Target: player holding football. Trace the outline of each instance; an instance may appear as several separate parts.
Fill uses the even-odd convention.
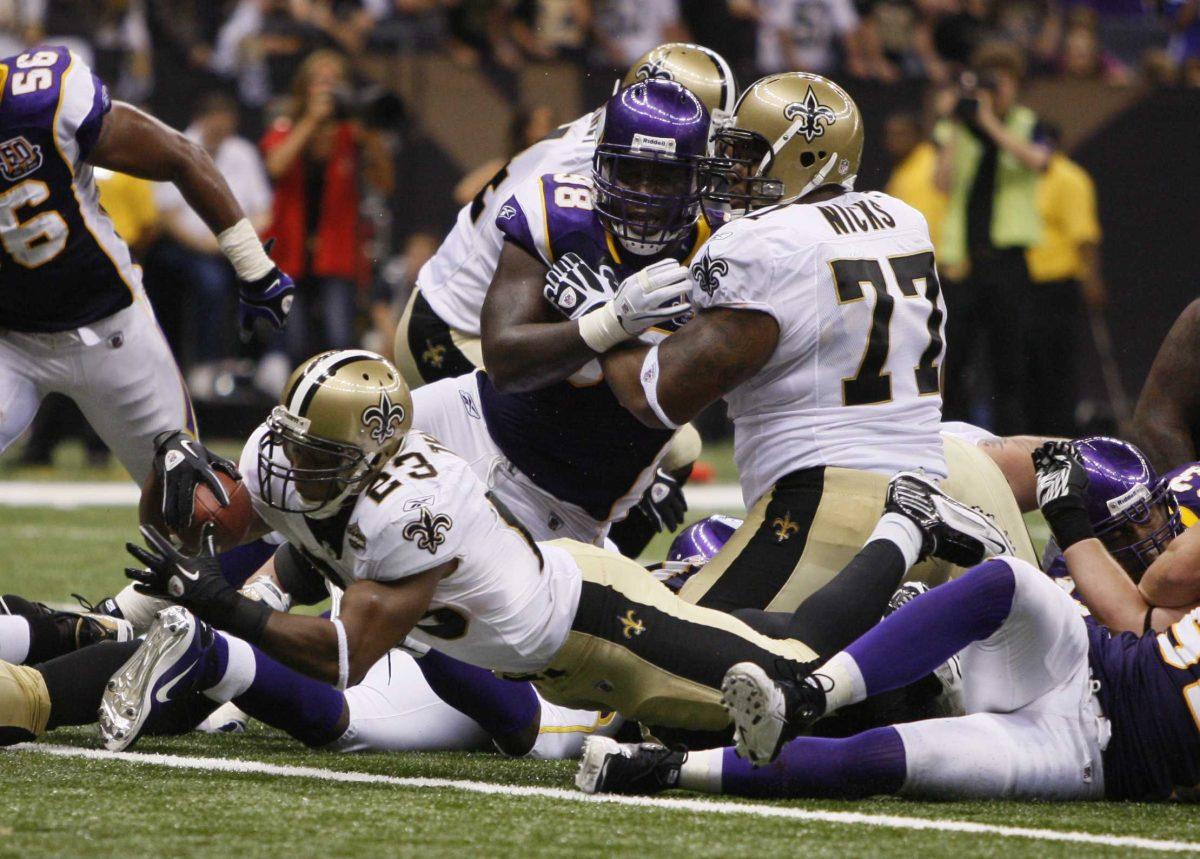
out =
[[[142,287],[141,272],[98,201],[92,167],[97,166],[157,181],[173,182],[214,233],[240,279],[240,315],[244,328],[262,318],[277,328],[284,325],[294,287],[290,279],[274,266],[228,186],[203,148],[128,104],[111,101],[106,87],[80,59],[63,47],[43,46],[0,61],[0,328],[0,452],[14,442],[29,425],[44,394],[55,391],[69,396],[139,484],[149,475],[158,433],[184,428],[194,436],[195,424],[186,390]]]
[[[817,74],[789,73],[762,78],[740,96],[731,124],[716,132],[717,155],[707,161],[706,215],[721,223],[691,267],[696,318],[659,344],[609,348],[601,360],[606,379],[622,404],[649,427],[669,429],[691,419],[717,398],[727,398],[735,427],[735,456],[749,517],[724,551],[683,589],[682,597],[710,607],[791,611],[846,566],[875,524],[890,475],[910,468],[943,479],[950,494],[993,513],[1028,561],[1035,557],[1011,493],[996,468],[973,445],[939,436],[940,406],[939,380],[945,314],[928,230],[921,214],[887,194],[854,192],[863,144],[862,116],[847,92]],[[861,632],[874,622],[897,585],[867,568],[863,578],[841,576],[847,605],[861,612],[852,627]],[[951,572],[945,563],[921,570],[937,581]]]

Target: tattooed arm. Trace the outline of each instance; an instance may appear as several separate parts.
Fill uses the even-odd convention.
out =
[[[1004,475],[1023,513],[1038,509],[1036,497],[1036,478],[1032,458],[1032,452],[1053,438],[1036,436],[1011,436],[989,438],[979,442],[978,447],[992,459]]]
[[[1155,358],[1137,403],[1133,425],[1133,441],[1143,450],[1160,473],[1197,458],[1194,431],[1200,427],[1200,387],[1195,383],[1200,376],[1200,299],[1186,307],[1168,333]]]

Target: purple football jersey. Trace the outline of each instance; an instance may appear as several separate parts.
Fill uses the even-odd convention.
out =
[[[0,62],[0,222],[0,327],[23,331],[61,331],[85,325],[129,305],[140,287],[140,276],[99,203],[90,165],[84,161],[94,146],[111,103],[107,89],[80,59],[61,46],[40,46]]]
[[[1173,470],[1164,475],[1162,480],[1166,482],[1176,498],[1180,506],[1181,520],[1185,527],[1190,527],[1200,520],[1200,463],[1189,463]]]
[[[509,460],[540,487],[559,499],[576,504],[600,522],[612,518],[614,505],[627,495],[672,437],[671,431],[646,427],[618,402],[606,383],[585,385],[564,381],[530,392],[506,393],[498,392],[484,372],[480,381],[482,409],[490,435]],[[506,238],[548,266],[567,253],[573,253],[615,286],[650,263],[669,256],[686,263],[707,237],[707,227],[699,226],[685,241],[649,258],[626,253],[604,230],[593,209],[591,180],[581,176],[553,173],[524,185],[500,210],[496,224]]]

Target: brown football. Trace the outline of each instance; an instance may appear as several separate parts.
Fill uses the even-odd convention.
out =
[[[256,518],[248,492],[243,483],[217,471],[217,476],[231,497],[228,506],[222,507],[210,489],[202,483],[195,490],[192,522],[183,533],[176,533],[167,528],[162,517],[162,485],[153,471],[143,487],[139,510],[141,522],[151,524],[165,533],[174,533],[186,551],[197,551],[202,527],[211,520],[215,525],[217,549],[223,552],[244,542]]]

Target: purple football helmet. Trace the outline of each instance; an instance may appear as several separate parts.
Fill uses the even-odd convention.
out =
[[[1166,481],[1161,481],[1142,452],[1130,443],[1111,437],[1090,437],[1074,443],[1089,478],[1084,500],[1095,534],[1128,572],[1141,574],[1182,529],[1178,504]]]
[[[708,111],[696,96],[677,82],[653,79],[631,85],[615,94],[606,105],[593,164],[595,191],[595,210],[606,230],[641,252],[650,253],[683,238],[696,222],[700,212],[700,161],[706,153],[711,125]]]
[[[704,567],[721,549],[732,535],[743,523],[742,519],[720,515],[713,515],[687,526],[673,541],[668,551],[666,561],[652,572],[673,591],[678,592],[690,577]]]

